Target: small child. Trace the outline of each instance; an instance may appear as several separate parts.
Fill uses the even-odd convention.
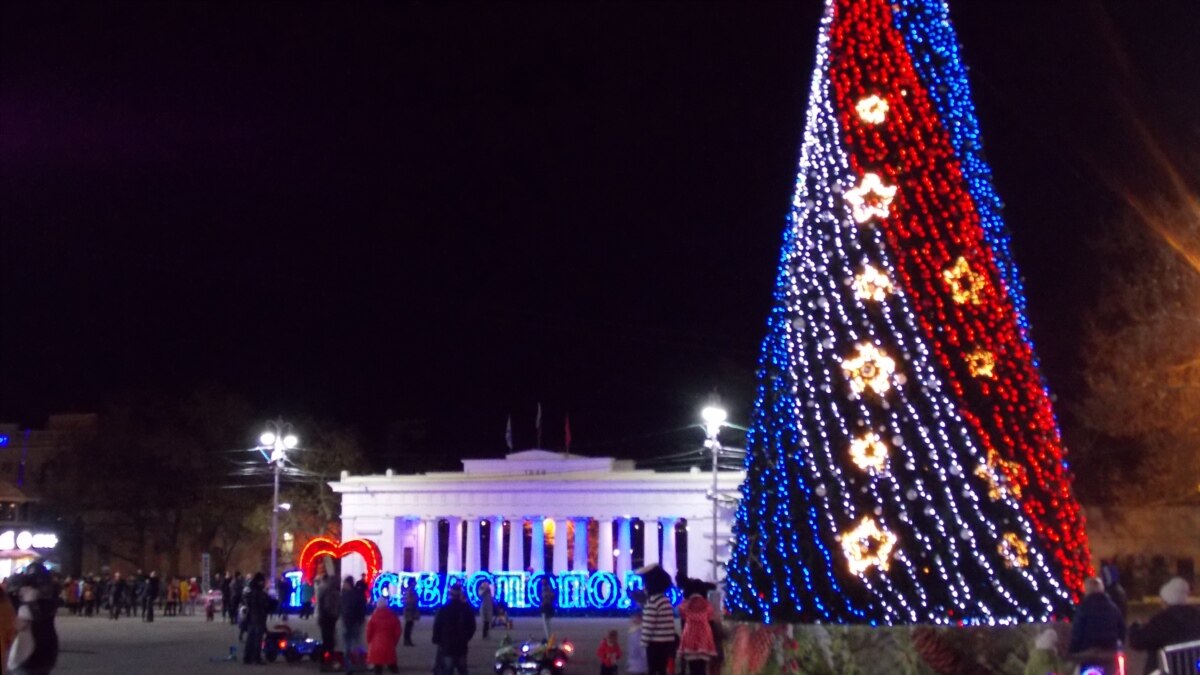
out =
[[[622,656],[622,652],[619,642],[618,631],[614,630],[610,630],[606,637],[602,641],[597,652],[597,656],[601,664],[600,675],[617,675],[618,668],[618,664]]]
[[[1048,629],[1036,636],[1034,648],[1030,654],[1024,673],[1028,675],[1066,675],[1059,657],[1057,648],[1058,634],[1052,629]]]
[[[205,610],[206,622],[213,622],[215,615],[215,600],[210,596],[205,603]]]
[[[626,675],[645,675],[648,671],[648,665],[645,647],[642,642],[642,616],[640,612],[635,612],[630,619],[630,626],[628,630],[626,657]]]

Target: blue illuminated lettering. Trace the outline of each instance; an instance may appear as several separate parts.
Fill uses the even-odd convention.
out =
[[[627,573],[623,583],[611,572],[592,572],[572,571],[559,574],[481,571],[472,574],[406,573],[385,572],[378,575],[372,587],[372,595],[376,603],[383,599],[390,607],[403,608],[403,589],[412,584],[417,595],[419,608],[434,609],[447,602],[450,588],[456,584],[465,587],[467,601],[476,608],[480,604],[479,587],[485,580],[492,585],[494,598],[511,609],[528,609],[540,606],[543,585],[548,583],[557,593],[556,607],[566,612],[596,610],[627,610],[635,606],[629,595],[643,589],[642,578],[632,572]],[[678,604],[683,596],[679,589],[671,588],[666,595],[673,604]]]

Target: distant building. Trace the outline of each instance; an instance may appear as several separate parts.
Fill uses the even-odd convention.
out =
[[[530,450],[507,455],[503,459],[462,460],[463,471],[399,475],[344,476],[330,485],[342,498],[342,539],[365,538],[377,543],[382,555],[382,571],[398,575],[425,575],[432,586],[432,575],[470,579],[480,571],[495,577],[498,593],[509,586],[521,589],[525,579],[571,573],[575,582],[603,571],[624,586],[629,572],[644,564],[658,561],[672,576],[679,572],[702,579],[712,579],[713,508],[710,498],[712,473],[669,473],[635,469],[632,461]],[[718,560],[727,558],[733,510],[725,506],[719,511],[717,524]],[[722,493],[734,490],[744,479],[741,471],[721,471],[719,489]],[[342,560],[342,574],[358,576],[364,572],[364,562],[356,555]]]

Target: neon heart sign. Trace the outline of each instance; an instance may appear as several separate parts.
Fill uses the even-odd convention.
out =
[[[366,562],[366,583],[368,588],[372,588],[375,577],[379,574],[382,566],[382,555],[377,543],[367,539],[355,539],[339,542],[323,537],[311,539],[304,547],[300,555],[299,564],[304,579],[310,582],[313,578],[313,568],[319,558],[327,556],[339,559],[351,554],[359,554]]]

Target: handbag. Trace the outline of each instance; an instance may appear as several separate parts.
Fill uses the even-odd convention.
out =
[[[30,657],[34,653],[35,645],[31,627],[33,616],[28,604],[22,604],[17,613],[18,621],[24,620],[24,626],[17,633],[7,657],[7,671],[15,670],[21,667]]]

